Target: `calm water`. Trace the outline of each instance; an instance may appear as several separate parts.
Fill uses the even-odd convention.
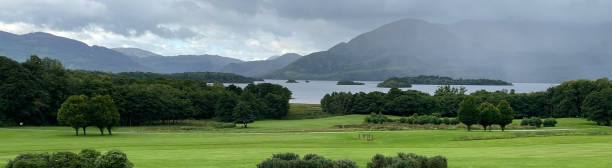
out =
[[[285,83],[287,80],[266,80],[255,83],[266,83],[279,84],[291,90],[293,94],[290,103],[296,103],[319,104],[321,99],[325,94],[335,92],[366,92],[366,93],[374,91],[387,92],[389,88],[379,88],[375,86],[382,81],[358,81],[366,84],[364,85],[336,85],[337,81],[323,81],[311,80],[308,84],[303,80],[298,80],[299,83]],[[469,93],[484,89],[488,91],[495,91],[503,89],[509,90],[514,89],[516,93],[523,93],[539,91],[543,91],[558,84],[540,83],[514,83],[513,86],[478,85],[453,85],[457,87],[464,86]],[[412,88],[402,88],[402,90],[416,90],[434,95],[435,90],[441,85],[413,85]],[[247,85],[245,84],[236,84],[237,86],[244,87]]]

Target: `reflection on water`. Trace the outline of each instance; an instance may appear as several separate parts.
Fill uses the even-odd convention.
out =
[[[302,80],[296,80],[300,83],[285,83],[287,80],[267,80],[256,82],[257,83],[266,83],[279,84],[291,90],[293,99],[290,100],[291,103],[296,103],[319,104],[321,99],[325,94],[335,92],[370,92],[374,91],[387,92],[389,88],[379,88],[375,86],[382,81],[357,81],[360,82],[365,83],[365,85],[336,85],[337,81],[324,81],[310,80],[309,84]],[[514,89],[516,93],[523,93],[539,91],[544,91],[550,87],[558,85],[557,84],[541,83],[514,83],[513,86],[480,85],[453,85],[457,87],[464,86],[469,93],[484,89],[488,91],[493,91],[505,89],[508,90]],[[440,85],[413,85],[412,88],[403,88],[402,90],[408,89],[421,91],[432,95]],[[247,85],[245,84],[236,84],[237,86],[244,87]]]

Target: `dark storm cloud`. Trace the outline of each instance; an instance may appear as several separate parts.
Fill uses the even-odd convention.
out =
[[[207,38],[217,42],[226,39],[237,41],[259,40],[250,46],[238,46],[247,42],[222,45],[235,50],[245,47],[267,47],[263,45],[254,45],[269,42],[273,44],[279,43],[290,45],[274,49],[263,48],[257,50],[285,50],[289,47],[302,51],[324,50],[341,41],[345,41],[358,34],[375,28],[383,24],[404,18],[413,18],[442,23],[449,23],[467,19],[480,20],[506,19],[557,22],[582,22],[591,23],[608,22],[612,20],[612,1],[602,0],[471,0],[467,1],[451,0],[210,0],[46,0],[36,1],[0,0],[0,23],[21,22],[60,31],[80,31],[84,28],[94,26],[129,38],[143,35],[149,32],[166,39],[182,39]]]

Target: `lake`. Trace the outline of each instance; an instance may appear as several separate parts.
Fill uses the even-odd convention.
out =
[[[375,91],[386,92],[390,89],[388,88],[379,88],[375,86],[382,81],[357,81],[360,82],[365,83],[365,85],[336,85],[337,81],[329,81],[311,80],[308,84],[303,80],[296,80],[300,83],[285,83],[287,80],[267,80],[255,82],[256,83],[269,83],[282,85],[292,91],[292,97],[294,98],[289,101],[292,103],[319,104],[321,99],[325,94],[335,92],[366,92],[366,93]],[[455,87],[465,87],[469,93],[484,89],[488,91],[495,91],[504,89],[509,90],[514,89],[516,93],[524,93],[540,91],[544,91],[549,88],[559,84],[541,83],[513,83],[513,86],[485,85],[452,85]],[[441,85],[413,85],[412,88],[402,88],[402,90],[416,90],[434,95],[435,90]],[[243,88],[248,84],[234,84]]]

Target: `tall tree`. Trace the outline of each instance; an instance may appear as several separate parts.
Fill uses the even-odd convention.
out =
[[[496,123],[499,117],[500,117],[500,113],[498,109],[493,104],[486,102],[482,102],[478,108],[479,114],[480,112],[480,117],[479,124],[483,126],[484,130],[485,131],[486,131],[488,127]]]
[[[463,101],[459,104],[459,107],[457,112],[459,121],[466,125],[468,131],[471,131],[471,125],[477,124],[480,120],[479,110],[478,112],[476,102],[473,96],[466,96]]]
[[[608,88],[601,91],[591,93],[591,94],[586,97],[584,102],[582,108],[587,115],[587,118],[592,121],[595,121],[599,125],[611,126],[612,114],[612,88]]]
[[[58,111],[57,119],[59,123],[64,125],[68,125],[74,128],[77,136],[78,136],[78,132],[79,128],[83,128],[84,135],[86,135],[85,128],[89,125],[85,114],[89,109],[88,101],[88,97],[84,95],[74,95],[76,96],[71,96],[63,103]]]
[[[257,113],[254,109],[251,102],[240,101],[234,108],[233,110],[232,117],[234,123],[241,124],[243,125],[243,128],[247,128],[247,124],[249,123],[253,123],[256,118],[256,113]]]
[[[217,101],[215,108],[215,116],[217,120],[221,121],[228,122],[232,121],[232,116],[234,107],[238,104],[238,96],[237,96],[232,92],[225,92],[224,94],[220,95],[220,97]]]
[[[92,125],[96,126],[100,131],[101,135],[105,134],[104,133],[104,128],[107,128],[109,135],[112,134],[111,130],[114,125],[118,124],[120,119],[120,115],[112,99],[109,95],[98,95],[91,98],[88,103],[90,110],[90,117],[89,119]]]
[[[500,115],[497,120],[496,124],[500,125],[502,131],[506,130],[505,129],[505,126],[512,123],[512,121],[514,118],[514,111],[513,109],[507,101],[503,100],[498,103],[497,107],[500,113]]]

